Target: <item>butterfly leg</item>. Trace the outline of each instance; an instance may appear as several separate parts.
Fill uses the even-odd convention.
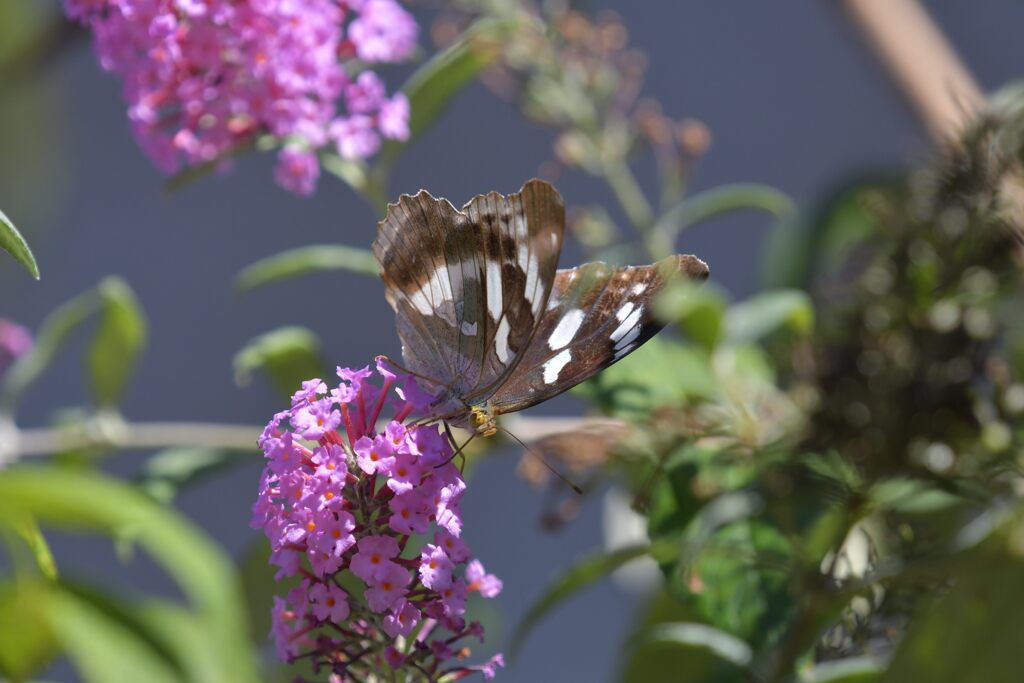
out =
[[[464,448],[476,437],[476,433],[472,434],[461,446],[458,445],[451,430],[449,423],[445,419],[441,422],[444,426],[445,432],[453,449],[453,453],[448,459],[435,467],[440,467],[449,463],[457,456],[461,456],[461,463],[459,467],[460,475],[463,471],[466,463],[465,456],[463,452]]]

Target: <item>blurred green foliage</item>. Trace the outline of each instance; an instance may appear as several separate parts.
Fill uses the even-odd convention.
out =
[[[775,289],[731,306],[715,291],[684,286],[663,295],[660,312],[676,323],[684,342],[662,337],[577,390],[604,413],[628,421],[633,433],[617,444],[607,465],[634,493],[653,547],[683,535],[670,557],[656,556],[664,581],[628,645],[622,676],[635,681],[1018,681],[1022,670],[1011,649],[1022,641],[1024,534],[1024,354],[1020,353],[1021,255],[1017,172],[1024,153],[1020,92],[1005,97],[930,164],[896,179],[863,181],[845,188],[775,239],[770,275],[794,289]]]

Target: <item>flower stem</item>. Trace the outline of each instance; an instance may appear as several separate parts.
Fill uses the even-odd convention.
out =
[[[632,225],[641,233],[649,249],[655,248],[650,239],[654,221],[654,212],[650,203],[629,166],[624,160],[616,160],[606,165],[603,172],[603,176]]]

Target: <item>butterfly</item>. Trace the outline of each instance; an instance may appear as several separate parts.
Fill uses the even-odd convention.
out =
[[[532,407],[575,386],[634,351],[664,326],[651,312],[651,301],[672,277],[682,276],[701,281],[708,276],[708,266],[693,255],[676,255],[645,266],[615,267],[598,261],[569,269],[557,269],[563,238],[566,211],[560,194],[548,183],[534,178],[508,197],[495,192],[474,197],[460,209],[424,190],[389,205],[372,247],[386,288],[386,299],[394,310],[406,370],[434,385],[438,396],[429,409],[432,417],[487,437],[498,431],[496,416]]]

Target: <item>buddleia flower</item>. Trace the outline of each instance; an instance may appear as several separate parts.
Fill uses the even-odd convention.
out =
[[[453,460],[453,449],[437,426],[407,421],[424,410],[427,395],[410,376],[397,375],[380,362],[375,370],[338,368],[339,385],[331,387],[319,379],[307,380],[293,396],[290,408],[273,416],[258,441],[267,461],[252,514],[252,526],[262,530],[269,540],[278,580],[297,576],[300,584],[273,602],[271,631],[279,656],[288,662],[303,657],[338,676],[388,673],[388,680],[436,680],[444,676],[454,679],[477,673],[490,678],[503,661],[499,656],[478,665],[467,663],[466,639],[483,639],[483,626],[465,620],[467,597],[475,592],[488,599],[501,591],[501,580],[485,571],[461,537],[463,522],[459,504],[467,486]],[[393,410],[393,418],[381,424],[384,409]]]

